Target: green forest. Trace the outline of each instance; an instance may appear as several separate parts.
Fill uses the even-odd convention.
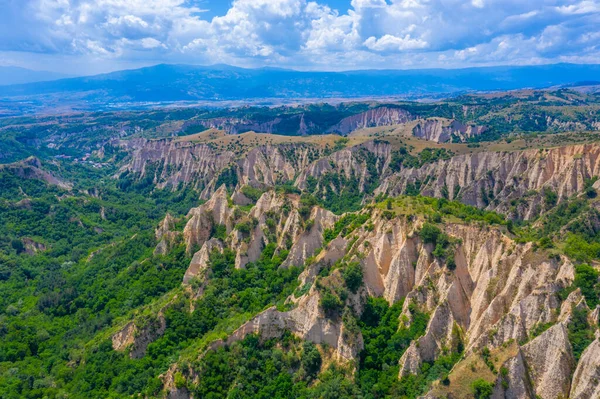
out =
[[[238,270],[234,250],[211,253],[206,281],[193,281],[194,290],[204,283],[201,296],[191,297],[180,284],[192,258],[181,237],[165,255],[156,254],[155,229],[168,212],[175,218],[178,230],[183,230],[189,210],[202,204],[200,193],[189,186],[167,191],[154,188],[151,180],[112,179],[116,169],[101,170],[65,164],[59,170],[76,184],[68,191],[35,179],[24,179],[0,168],[0,391],[1,398],[97,398],[162,397],[163,379],[172,364],[187,358],[175,375],[175,385],[199,398],[416,398],[426,393],[433,383],[449,384],[452,368],[466,355],[461,329],[452,330],[454,346],[446,347],[435,361],[422,363],[419,373],[400,378],[398,361],[413,341],[423,336],[431,316],[407,301],[412,319],[408,327],[401,316],[405,300],[390,305],[384,298],[368,297],[361,314],[353,314],[344,303],[349,295],[356,294],[363,284],[363,272],[357,262],[339,262],[320,271],[316,286],[322,293],[320,305],[325,314],[342,319],[347,328],[362,335],[364,345],[354,365],[328,362],[327,348],[302,341],[288,332],[280,339],[262,340],[257,334],[198,356],[215,340],[225,338],[238,327],[271,306],[286,312],[294,307],[286,298],[303,296],[311,287],[298,285],[304,267],[281,267],[289,254],[272,243],[265,246],[258,260]],[[361,191],[357,179],[328,173],[320,180],[310,179],[304,193],[289,185],[277,187],[278,192],[299,196],[299,214],[307,232],[316,223],[308,218],[313,207],[319,205],[341,216],[323,234],[324,246],[338,237],[350,237],[359,229],[373,230],[370,211],[379,210],[391,220],[406,203],[427,220],[418,233],[420,239],[434,248],[432,255],[453,272],[456,267],[454,252],[459,243],[440,228],[449,220],[498,228],[517,241],[555,257],[566,255],[576,263],[574,284],[557,293],[562,301],[579,288],[591,310],[600,304],[599,272],[592,265],[600,259],[600,236],[593,224],[580,222],[600,217],[593,203],[597,197],[592,180],[587,182],[584,195],[558,203],[555,192],[542,193],[548,211],[536,220],[524,222],[443,198],[423,197],[409,187],[401,198],[373,197],[381,166],[366,152],[363,157],[368,173]],[[127,352],[114,351],[111,338],[117,328],[132,319],[140,328],[155,324],[158,309],[164,314],[165,330],[149,344],[142,358],[131,358]],[[590,324],[587,312],[577,309],[567,332],[576,360],[594,339],[595,326]],[[446,151],[429,151],[418,158],[400,150],[393,155],[392,168],[414,167],[450,157]],[[217,179],[231,191],[240,184],[234,169],[226,169]],[[481,379],[470,388],[474,397],[490,398],[490,384]],[[247,186],[241,192],[255,203],[264,190]],[[248,234],[255,226],[250,219],[235,226],[243,234]],[[216,225],[210,237],[224,240],[226,226]],[[326,285],[340,275],[342,283],[336,287]],[[539,335],[552,325],[539,325],[534,334]],[[238,208],[243,215],[251,207]]]

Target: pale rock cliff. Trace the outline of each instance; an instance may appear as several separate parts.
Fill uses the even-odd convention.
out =
[[[561,397],[593,398],[597,389],[597,341],[586,350],[578,366],[575,362],[567,331],[574,307],[586,310],[593,322],[594,314],[590,312],[580,291],[575,289],[562,303],[557,292],[571,285],[574,278],[574,266],[567,258],[554,256],[529,244],[516,243],[509,233],[498,227],[481,224],[447,223],[439,226],[455,242],[453,249],[456,267],[450,271],[443,260],[433,256],[433,245],[423,243],[418,235],[424,220],[421,216],[386,215],[383,210],[366,208],[363,212],[369,213],[369,227],[365,224],[346,236],[341,235],[324,245],[323,231],[334,226],[339,217],[318,207],[313,207],[304,221],[299,211],[301,204],[297,195],[287,195],[266,191],[248,213],[239,214],[228,200],[227,192],[222,188],[206,203],[189,214],[228,226],[225,241],[210,238],[212,225],[189,221],[184,237],[197,237],[189,242],[199,243],[198,237],[203,238],[201,249],[196,253],[184,279],[186,285],[195,277],[211,278],[203,273],[209,266],[209,253],[230,248],[243,260],[238,266],[257,260],[266,245],[274,243],[278,253],[289,251],[283,266],[307,265],[299,278],[304,294],[297,298],[293,295],[287,300],[294,308],[284,312],[274,307],[264,311],[240,327],[226,340],[213,343],[211,349],[241,340],[249,334],[259,334],[263,339],[278,338],[287,330],[300,338],[332,347],[337,360],[345,362],[356,360],[363,345],[361,333],[347,331],[340,315],[327,315],[319,306],[323,284],[344,285],[340,271],[336,270],[318,284],[314,284],[321,268],[341,260],[358,262],[362,266],[364,286],[346,302],[356,315],[361,314],[366,295],[384,297],[390,304],[405,298],[401,319],[410,325],[412,305],[431,316],[424,334],[412,343],[399,360],[399,378],[419,371],[423,362],[432,362],[450,349],[464,347],[466,356],[476,356],[484,349],[501,350],[507,342],[515,342],[516,350],[504,363],[506,384],[497,381],[493,398],[556,398]],[[250,232],[244,234],[232,227],[241,220],[252,221]],[[532,340],[532,334],[539,325],[551,325],[548,329]],[[129,332],[125,331],[117,340],[126,343]],[[323,250],[315,257],[315,252],[323,246]]]
[[[155,232],[155,235],[158,242],[157,246],[154,252],[155,255],[166,255],[170,251],[174,244],[181,236],[181,232],[175,230],[175,225],[176,221],[169,212],[161,222]]]
[[[312,163],[300,172],[295,182],[296,186],[303,190],[308,189],[308,181],[310,177],[318,180],[325,175],[333,173],[343,176],[347,179],[354,178],[358,179],[359,183],[359,189],[364,192],[366,184],[370,180],[375,180],[380,176],[385,175],[388,170],[391,157],[391,146],[384,142],[376,142],[372,141],[351,148],[342,150],[320,159]],[[335,187],[330,188],[335,191]],[[318,188],[324,188],[318,185]]]
[[[129,354],[130,358],[135,359],[141,358],[145,355],[148,345],[164,334],[166,327],[166,321],[163,314],[163,309],[158,314],[156,318],[151,318],[150,320],[146,320],[143,327],[138,327],[135,321],[127,323],[122,329],[112,336],[113,349],[116,351],[124,351],[129,349]]]
[[[197,145],[192,143],[167,140],[156,140],[134,139],[120,142],[120,146],[131,153],[131,161],[121,168],[121,174],[127,172],[151,179],[159,188],[170,187],[177,187],[179,183],[190,184],[199,188],[205,187],[216,174],[228,166],[235,154],[229,152],[217,152],[207,145]]]
[[[425,120],[419,121],[413,129],[413,136],[426,140],[439,143],[456,142],[465,142],[469,139],[480,135],[486,131],[486,127],[470,125],[466,125],[458,121],[439,118],[430,118]]]
[[[403,314],[410,320],[409,304],[414,304],[431,315],[425,334],[411,344],[400,360],[400,377],[419,371],[422,363],[434,361],[445,349],[463,343],[467,353],[476,353],[485,347],[498,348],[512,340],[519,342],[526,341],[537,324],[558,323],[535,340],[521,348],[522,357],[511,361],[508,371],[522,368],[525,363],[530,373],[519,382],[515,381],[511,389],[526,392],[532,391],[544,398],[566,396],[569,392],[571,375],[576,367],[562,318],[568,323],[568,312],[561,316],[561,304],[556,292],[573,281],[573,265],[565,259],[555,260],[540,252],[535,252],[530,244],[518,244],[496,228],[457,224],[446,224],[444,230],[450,236],[460,241],[455,251],[456,270],[450,271],[432,255],[433,248],[420,242],[417,233],[421,222],[397,218],[390,220],[374,215],[375,227],[372,232],[361,231],[353,248],[366,256],[356,259],[362,262],[366,287],[371,295],[382,296],[393,302],[406,295]],[[571,296],[566,307],[581,303],[580,293],[576,291]],[[547,361],[552,357],[558,364],[554,368]],[[554,342],[554,346],[543,346],[548,341]]]
[[[585,399],[600,398],[600,342],[597,338],[583,353],[575,371],[573,377],[571,389],[569,397],[572,399]]]
[[[286,267],[293,266],[303,266],[308,258],[312,256],[316,250],[322,247],[323,243],[323,232],[327,229],[332,228],[338,217],[331,212],[318,207],[314,207],[309,218],[314,222],[311,228],[303,233],[296,236],[287,258],[282,266]]]
[[[315,131],[316,128],[312,122],[307,123],[304,114],[290,115],[285,118],[278,117],[265,121],[259,121],[248,118],[224,117],[188,122],[183,125],[182,130],[184,130],[189,126],[200,125],[208,129],[210,128],[222,130],[229,134],[238,134],[250,131],[273,134],[287,134],[294,133],[300,135],[305,135]],[[292,126],[297,127],[295,130]]]
[[[392,146],[382,141],[373,141],[328,154],[322,149],[308,145],[269,145],[253,148],[237,159],[233,153],[216,154],[208,145],[162,141],[131,140],[122,144],[133,155],[122,171],[132,173],[139,178],[150,177],[158,187],[177,187],[181,184],[194,186],[202,190],[202,199],[209,199],[216,190],[219,177],[228,167],[237,178],[238,186],[234,194],[234,202],[241,205],[248,202],[240,193],[239,187],[246,185],[266,190],[282,183],[292,183],[301,190],[312,189],[313,178],[317,194],[327,188],[335,192],[340,189],[333,185],[323,186],[323,178],[329,175],[345,176],[347,183],[357,179],[360,192],[395,195],[404,194],[409,186],[417,186],[423,195],[453,199],[471,205],[504,213],[514,219],[533,219],[546,209],[543,191],[550,190],[557,194],[559,202],[584,190],[587,179],[600,175],[600,146],[596,144],[575,145],[544,150],[530,150],[507,152],[478,152],[456,156],[417,168],[403,168],[394,173],[389,167],[392,157]]]
[[[502,228],[480,224],[445,223],[442,229],[452,240],[456,267],[450,270],[443,260],[433,256],[433,245],[423,243],[418,233],[425,219],[419,215],[390,217],[381,210],[368,208],[370,229],[363,225],[347,236],[339,236],[328,243],[318,255],[313,256],[324,244],[323,232],[334,226],[339,217],[317,206],[302,210],[299,196],[266,191],[248,213],[234,204],[247,204],[238,187],[246,184],[264,190],[281,181],[293,181],[302,191],[316,178],[319,193],[319,178],[329,173],[357,179],[361,189],[374,180],[382,183],[376,193],[402,194],[409,183],[421,182],[421,193],[441,198],[443,188],[448,187],[449,197],[469,204],[526,218],[532,218],[544,209],[543,190],[548,188],[558,194],[558,202],[584,191],[586,179],[600,174],[600,145],[580,145],[550,149],[461,155],[416,169],[402,169],[396,173],[390,172],[391,146],[383,142],[371,142],[315,159],[309,147],[297,148],[292,156],[280,148],[267,146],[253,150],[237,164],[240,182],[231,200],[224,186],[208,191],[212,193],[207,202],[191,211],[183,236],[189,250],[199,247],[184,278],[185,285],[209,268],[209,253],[229,248],[236,253],[236,268],[258,260],[267,244],[275,244],[277,254],[288,254],[281,267],[306,266],[299,278],[304,295],[287,301],[295,307],[287,312],[270,308],[243,325],[225,341],[213,345],[229,344],[256,332],[264,338],[279,337],[286,329],[303,339],[331,346],[339,360],[355,360],[363,344],[360,333],[349,334],[339,317],[324,314],[319,305],[321,293],[314,283],[321,268],[341,260],[358,262],[363,270],[364,287],[348,303],[359,315],[366,295],[384,297],[390,304],[405,299],[401,318],[410,323],[413,305],[430,316],[425,334],[412,343],[399,361],[399,377],[418,372],[423,363],[434,361],[449,348],[464,346],[466,356],[476,355],[484,349],[498,350],[508,342],[514,342],[518,349],[504,364],[508,386],[496,386],[493,397],[540,398],[547,399],[561,397],[593,398],[595,394],[597,341],[584,352],[581,362],[576,366],[567,333],[573,308],[586,309],[592,322],[598,316],[588,310],[580,291],[576,290],[562,303],[557,292],[573,283],[575,267],[567,258],[554,256],[529,244],[518,243]],[[157,231],[161,240],[173,230],[167,216]],[[210,239],[217,225],[225,226],[227,239]],[[531,339],[536,326],[552,326],[537,337]],[[125,343],[131,334],[126,331],[116,340]],[[331,279],[342,279],[335,271]]]
[[[563,397],[568,397],[571,383],[571,377],[576,365],[572,352],[571,345],[568,338],[567,330],[563,322],[555,325],[530,342],[522,347],[525,361],[528,367],[528,372],[535,388],[536,394],[543,399],[549,399]]]
[[[177,386],[176,379],[175,379],[177,374],[182,374],[182,371],[178,365],[172,365],[167,372],[159,377],[163,384],[163,390],[165,399],[193,399],[193,396],[185,386]],[[195,380],[198,376],[194,375],[192,370],[183,370],[186,372],[191,374],[190,376]]]
[[[188,214],[189,219],[184,229],[183,234],[188,251],[192,250],[194,246],[201,247],[210,237],[213,228],[217,225],[224,225],[229,233],[233,227],[233,210],[229,205],[229,197],[225,186],[221,186],[214,194],[211,199],[199,207],[191,209]]]
[[[202,277],[209,266],[210,255],[214,250],[222,252],[224,247],[221,241],[213,238],[205,242],[204,243],[199,251],[195,253],[188,268],[185,273],[183,280],[183,284],[187,284],[193,279]]]
[[[251,149],[241,157],[229,151],[217,151],[208,145],[189,142],[180,142],[169,140],[152,140],[135,139],[118,142],[120,146],[130,153],[130,158],[120,171],[119,177],[124,177],[128,172],[140,179],[149,178],[159,188],[170,188],[175,189],[181,185],[190,185],[202,191],[201,198],[208,199],[218,188],[217,181],[221,173],[231,167],[240,185],[249,185],[255,187],[272,187],[278,183],[293,181],[297,172],[306,168],[309,164],[322,155],[323,149],[304,144],[288,145],[290,144],[259,146]]]
[[[388,126],[406,123],[414,119],[414,116],[407,111],[401,108],[391,107],[379,107],[368,110],[362,113],[345,118],[337,124],[328,129],[328,132],[337,133],[344,135],[347,135],[359,129],[367,128],[371,127]]]
[[[425,335],[412,342],[399,361],[401,366],[400,367],[399,377],[403,377],[410,374],[415,374],[420,373],[422,362],[432,362],[443,352],[444,348],[455,348],[461,340],[460,335],[455,327],[455,322],[448,302],[444,302],[435,309],[427,327]]]
[[[240,327],[225,341],[218,341],[212,344],[211,350],[223,345],[230,345],[235,342],[242,340],[250,334],[259,334],[262,339],[277,338],[282,336],[285,331],[289,331],[300,338],[318,344],[325,344],[334,349],[337,360],[344,362],[356,359],[363,346],[362,335],[355,336],[346,332],[345,327],[340,317],[332,319],[325,316],[319,306],[320,295],[318,290],[313,287],[310,291],[299,300],[293,310],[286,312],[279,311],[274,307],[268,309]],[[365,294],[363,290],[349,299],[357,311],[361,311]]]
[[[456,156],[450,159],[426,165],[419,169],[404,169],[397,173],[386,178],[375,192],[393,195],[403,194],[409,184],[421,183],[421,194],[428,196],[442,197],[444,187],[448,190],[449,198],[459,200],[463,203],[507,214],[510,216],[530,219],[538,215],[544,208],[542,189],[549,189],[556,193],[560,202],[569,197],[582,192],[587,178],[600,175],[600,146],[595,144],[586,144],[542,150],[532,150],[509,152],[485,152]]]
[[[506,381],[502,375],[499,375],[495,383],[492,399],[504,399],[508,398],[521,399],[536,399],[536,395],[528,371],[522,352],[519,350],[516,356],[513,357],[504,363],[503,367],[505,367],[508,372],[506,376]]]

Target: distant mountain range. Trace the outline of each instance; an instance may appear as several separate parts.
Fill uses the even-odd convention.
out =
[[[69,76],[67,75],[53,72],[43,71],[36,71],[18,67],[6,66],[0,66],[0,86],[7,85],[12,85],[25,84],[46,81],[51,81],[66,78]]]
[[[92,109],[104,105],[176,102],[183,101],[251,101],[261,99],[309,99],[398,97],[412,99],[448,96],[471,91],[490,91],[570,85],[585,81],[598,81],[600,77],[600,65],[555,64],[551,65],[468,68],[463,69],[391,70],[371,70],[340,72],[305,72],[270,68],[246,69],[223,65],[208,66],[172,65],[163,64],[134,70],[127,70],[106,74],[0,87],[0,97],[5,104],[34,99],[37,104],[43,104],[47,107],[69,104],[80,105],[80,109]]]

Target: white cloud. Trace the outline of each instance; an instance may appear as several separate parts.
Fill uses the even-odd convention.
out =
[[[381,52],[390,51],[402,51],[407,50],[422,49],[427,47],[428,43],[424,40],[411,38],[410,34],[408,34],[403,37],[398,37],[387,34],[377,40],[375,37],[370,37],[363,43],[366,47],[372,50]]]
[[[600,3],[595,0],[348,0],[347,12],[339,13],[319,0],[234,0],[226,14],[207,20],[199,7],[186,0],[0,0],[3,12],[0,16],[0,53],[20,54],[38,53],[62,59],[66,56],[97,62],[102,59],[117,63],[155,62],[228,63],[245,66],[272,65],[313,69],[341,69],[373,67],[418,67],[551,62],[566,60],[600,61],[597,28],[600,24]]]
[[[586,0],[587,1],[575,2],[572,4],[565,5],[557,7],[557,9],[560,13],[567,14],[579,14],[596,13],[600,12],[600,4],[598,1],[594,1]]]
[[[160,47],[164,47],[164,45],[159,41],[153,38],[149,37],[147,38],[141,39],[141,44],[143,48],[148,49],[152,49]]]

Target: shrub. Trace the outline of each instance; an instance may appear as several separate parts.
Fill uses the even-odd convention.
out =
[[[337,140],[336,139],[335,144],[333,150],[335,151],[339,151],[345,149],[348,143],[349,143],[349,139],[347,138],[341,138]]]
[[[308,341],[303,344],[303,353],[301,362],[302,368],[308,377],[314,378],[318,373],[322,365],[322,361],[321,354],[313,343]]]
[[[553,243],[551,239],[550,238],[546,236],[541,238],[538,243],[539,247],[543,249],[548,249],[553,247]]]
[[[425,223],[421,229],[419,235],[424,243],[437,244],[438,238],[442,235],[442,231],[437,227],[429,223]]]
[[[558,196],[553,190],[549,188],[545,188],[543,192],[544,196],[544,202],[547,208],[551,208],[555,206],[557,204]]]
[[[327,291],[321,295],[321,299],[319,304],[322,310],[329,316],[337,314],[343,307],[343,303],[338,296]]]
[[[313,227],[315,223],[315,220],[313,219],[309,219],[311,220],[306,221],[305,226],[305,231],[310,231]]]
[[[25,249],[24,245],[22,241],[17,239],[15,239],[11,241],[11,245],[12,247],[17,253],[18,254],[23,253]]]
[[[600,286],[598,281],[600,274],[596,269],[586,264],[576,265],[574,285],[580,288],[590,308],[594,309],[599,303]]]
[[[568,336],[572,346],[575,359],[578,360],[583,352],[594,340],[594,329],[589,325],[587,317],[587,310],[583,309],[579,309],[573,305],[572,310],[572,320],[568,327]]]
[[[360,264],[356,262],[352,262],[343,270],[342,274],[345,281],[346,285],[351,292],[356,293],[363,283],[363,272]]]
[[[443,245],[441,243],[437,243],[435,248],[433,252],[431,253],[437,258],[445,258],[446,254],[446,252]]]
[[[454,254],[448,254],[446,257],[446,264],[448,268],[448,269],[452,271],[456,269],[456,264],[454,256]]]
[[[219,225],[214,225],[212,231],[212,237],[215,238],[222,240],[225,240],[227,236],[227,232],[226,227],[227,226],[218,224]]]
[[[432,217],[432,221],[435,223],[441,223],[443,221],[442,216],[440,213],[436,212],[437,213],[434,213]]]
[[[242,233],[243,234],[249,234],[252,228],[251,223],[247,221],[245,222],[241,222],[235,225],[235,229]]]
[[[246,185],[241,188],[241,192],[248,198],[254,201],[255,203],[262,196],[263,192],[262,190],[249,186]]]
[[[386,204],[386,209],[388,210],[392,210],[392,201],[391,199],[387,199]]]
[[[494,384],[488,382],[482,379],[477,379],[471,384],[471,388],[475,398],[478,399],[489,399],[493,392]]]
[[[324,231],[323,236],[326,244],[334,239],[341,233],[342,233],[344,237],[352,232],[369,220],[369,214],[347,214],[337,221],[332,229],[328,229]]]
[[[181,372],[177,372],[174,376],[174,382],[177,389],[180,389],[185,387],[186,385],[186,381]]]
[[[592,187],[588,187],[585,191],[586,196],[591,199],[596,198],[597,196],[597,191]]]

